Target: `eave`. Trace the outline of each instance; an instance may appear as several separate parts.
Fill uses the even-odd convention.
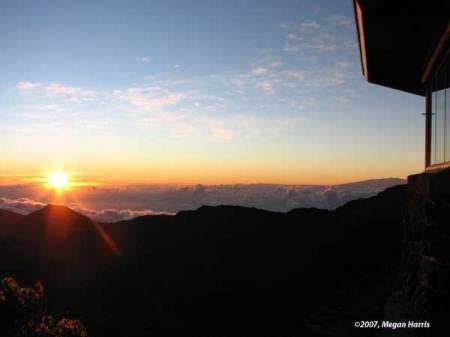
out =
[[[425,96],[424,73],[426,69],[434,66],[434,64],[430,65],[431,59],[442,37],[448,28],[450,8],[450,2],[438,0],[425,1],[389,0],[353,0],[355,16],[363,74],[369,82],[419,95]]]

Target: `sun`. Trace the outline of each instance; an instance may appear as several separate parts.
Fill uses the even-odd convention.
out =
[[[54,172],[49,174],[48,178],[48,182],[50,186],[54,188],[56,190],[62,190],[68,187],[69,185],[69,176],[67,173],[63,172]]]

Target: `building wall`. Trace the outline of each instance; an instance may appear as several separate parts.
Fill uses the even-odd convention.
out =
[[[443,336],[450,335],[450,200],[450,169],[433,173],[425,173],[409,176],[408,181],[408,194],[404,220],[404,269],[401,277],[402,281],[403,294],[406,299],[410,318],[411,317],[416,321],[429,321],[432,329],[416,329],[410,332],[412,336]]]

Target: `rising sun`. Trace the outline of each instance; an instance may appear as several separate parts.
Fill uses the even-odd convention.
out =
[[[67,173],[63,172],[54,172],[49,174],[48,178],[48,182],[50,186],[54,188],[56,190],[62,190],[68,187],[69,183],[69,177]]]

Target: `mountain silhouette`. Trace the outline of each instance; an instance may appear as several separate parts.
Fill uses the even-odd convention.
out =
[[[100,225],[87,217],[76,212],[65,206],[55,205],[47,205],[47,206],[26,216],[20,218],[11,226],[8,234],[5,239],[7,248],[10,254],[16,255],[15,259],[9,259],[5,256],[1,258],[3,265],[12,265],[14,274],[23,275],[27,279],[35,278],[48,280],[60,287],[83,283],[97,275],[99,270],[105,267],[108,260],[112,259],[116,252]],[[21,263],[16,263],[18,259]]]
[[[21,220],[24,216],[20,214],[7,210],[0,209],[0,238],[2,237],[9,236],[11,233],[12,228],[13,230],[13,225]]]
[[[1,251],[0,273],[18,275],[21,280],[42,280],[47,287],[53,308],[81,318],[88,326],[91,336],[297,336],[322,336],[324,327],[333,326],[335,336],[349,336],[354,333],[352,321],[381,316],[384,303],[391,290],[400,258],[402,205],[405,197],[405,186],[395,186],[371,198],[351,202],[333,211],[312,208],[280,213],[235,206],[205,206],[193,211],[183,211],[173,216],[165,215],[146,216],[116,223],[100,224],[66,207],[50,205],[21,219],[14,224],[15,233],[6,240],[9,248]]]

